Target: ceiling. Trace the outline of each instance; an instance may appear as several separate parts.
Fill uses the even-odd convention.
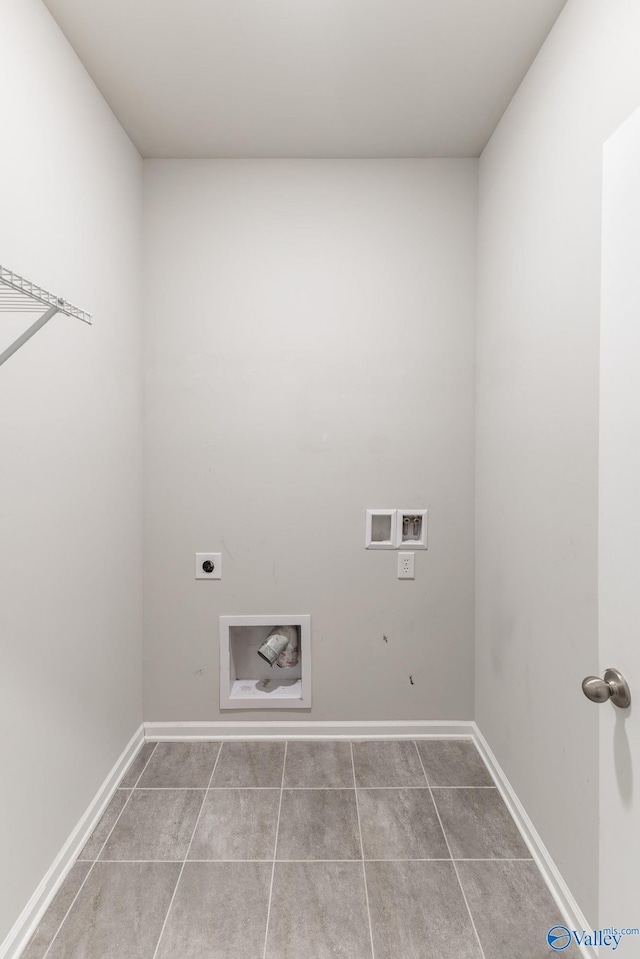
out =
[[[567,0],[44,0],[128,134],[145,157],[478,157]]]

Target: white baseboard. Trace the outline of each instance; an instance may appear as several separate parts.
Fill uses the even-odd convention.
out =
[[[7,936],[0,946],[0,959],[16,959],[24,949],[40,921],[104,812],[118,785],[144,741],[144,727],[140,726],[127,745],[107,776],[84,814],[74,829]]]
[[[450,738],[458,736],[470,738],[474,736],[474,724],[469,721],[261,721],[181,722],[150,722],[144,724],[146,741],[155,741],[234,740],[280,739],[284,740],[303,739],[410,739],[430,737]]]
[[[559,871],[545,845],[510,783],[489,745],[474,721],[472,735],[479,751],[494,779],[501,795],[548,887],[560,911],[569,930],[587,930],[591,928]],[[592,959],[597,959],[597,950],[582,945],[579,949],[582,956]]]

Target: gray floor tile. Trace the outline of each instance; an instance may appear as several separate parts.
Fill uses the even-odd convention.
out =
[[[182,865],[171,863],[98,863],[94,866],[73,907],[54,942],[47,959],[152,959],[154,952]]]
[[[120,788],[133,788],[136,784],[148,761],[156,748],[157,743],[145,743],[139,752],[120,783]]]
[[[477,929],[486,959],[512,959],[519,956],[528,959],[547,959],[554,955],[578,959],[580,953],[575,943],[560,952],[553,951],[548,945],[547,934],[554,926],[564,922],[534,862],[460,862],[457,866],[466,898]],[[561,939],[559,945],[565,944]]]
[[[325,742],[289,742],[287,748],[284,787],[353,787],[354,783],[350,742],[327,741]]]
[[[481,954],[453,866],[450,862],[370,862],[365,865],[375,959],[481,959]],[[514,952],[509,959],[515,959],[518,954]],[[529,958],[525,950],[520,956]]]
[[[424,786],[426,782],[423,770],[413,741],[393,741],[379,742],[353,742],[353,752],[356,782],[358,786],[367,787],[406,786]]]
[[[504,803],[496,789],[477,789],[473,788],[451,789],[433,789],[433,795],[452,854],[454,859],[485,859],[529,858],[530,854]]]
[[[428,781],[431,786],[454,787],[477,787],[494,785],[492,778],[472,741],[466,740],[424,740],[416,743],[424,766]]]
[[[100,860],[181,860],[185,858],[205,793],[204,790],[164,790],[135,790],[100,856]]]
[[[280,795],[280,789],[223,789],[210,791],[205,800],[189,855],[190,860],[273,860]]]
[[[118,789],[86,844],[78,857],[80,861],[85,860],[93,860],[97,858],[130,794],[132,790]]]
[[[361,859],[361,855],[355,790],[312,789],[283,790],[276,858],[282,860]]]
[[[210,742],[198,742],[196,743],[159,743],[139,783],[139,788],[207,788],[220,748],[220,743]]]
[[[302,959],[309,956],[315,959],[372,959],[362,863],[352,862],[323,862],[293,863],[277,862],[275,868],[266,955],[266,959]]]
[[[271,863],[189,863],[185,866],[161,941],[157,959],[262,959],[265,938],[272,867]],[[289,890],[289,896],[296,891]]]
[[[450,859],[446,843],[429,789],[392,788],[388,789],[358,789],[358,800],[364,859]]]
[[[22,954],[21,959],[42,959],[84,881],[91,866],[91,862],[84,862],[74,864],[53,901],[40,922],[26,949]]]
[[[224,742],[212,782],[212,787],[274,787],[281,788],[285,750],[285,744],[277,742]]]

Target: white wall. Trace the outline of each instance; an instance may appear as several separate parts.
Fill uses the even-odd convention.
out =
[[[299,712],[218,713],[218,618],[220,614],[311,613],[314,705],[307,718],[470,718],[473,714],[473,490],[476,161],[151,161],[145,164],[146,349],[145,468],[146,575],[145,718],[150,720],[301,718]],[[429,551],[416,554],[416,582],[397,581],[397,553],[363,549],[366,507],[430,507]],[[193,553],[202,550],[223,551],[223,577],[220,583],[193,581]]]
[[[597,671],[598,364],[601,180],[603,140],[640,104],[640,7],[636,0],[570,0],[480,160],[477,481],[477,649],[476,718],[585,913],[596,922],[598,878],[598,711],[580,692],[581,678]]]
[[[2,0],[0,7],[0,88],[3,92],[0,131],[0,262],[95,314],[94,327],[59,316],[0,368],[0,579],[2,595],[0,694],[1,756],[0,831],[0,943],[141,720],[141,630],[139,296],[142,163],[40,0]],[[34,317],[13,320],[0,314],[0,349]]]

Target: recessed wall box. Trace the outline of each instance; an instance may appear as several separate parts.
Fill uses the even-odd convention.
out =
[[[396,534],[395,544],[397,548],[427,549],[428,509],[401,509],[397,511]]]
[[[268,709],[309,708],[311,704],[311,678],[310,615],[271,615],[220,616],[220,709]],[[296,665],[282,668],[276,664],[272,665],[257,653],[274,627],[294,627],[298,634],[298,652]]]
[[[393,509],[366,510],[366,532],[365,545],[367,549],[396,549],[396,538],[397,510]]]

